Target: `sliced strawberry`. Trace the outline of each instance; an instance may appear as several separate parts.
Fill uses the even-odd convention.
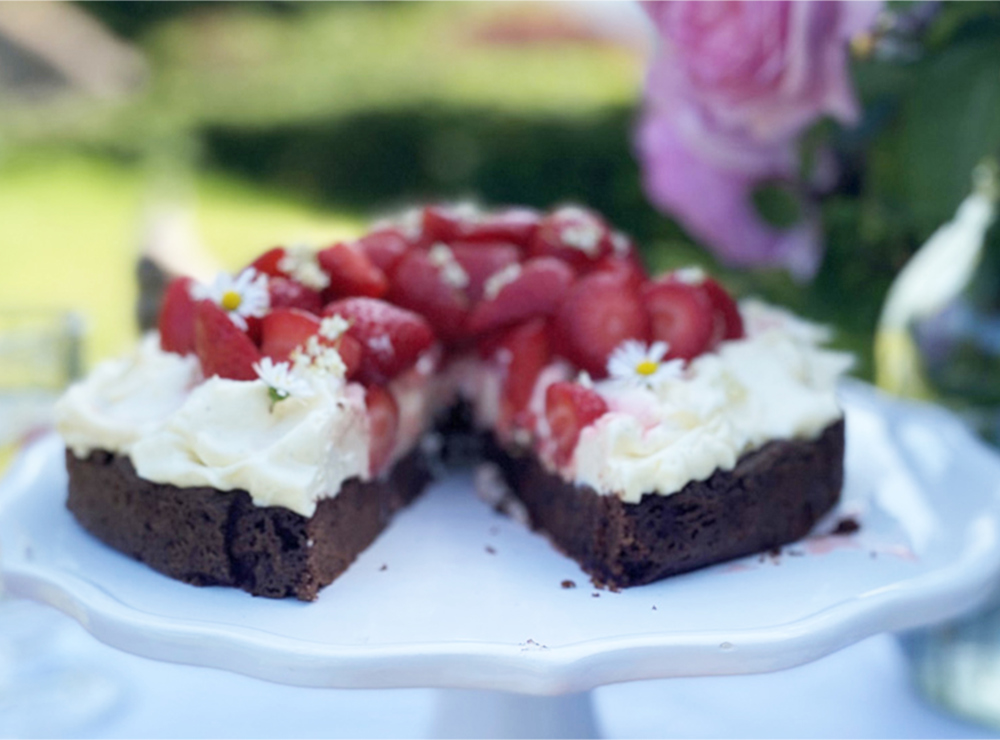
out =
[[[338,351],[345,366],[345,376],[349,379],[354,379],[359,372],[363,355],[363,348],[360,342],[356,339],[348,334],[344,334],[333,343],[333,347]]]
[[[535,316],[547,316],[555,312],[567,294],[575,276],[573,270],[561,261],[551,257],[531,258],[523,264],[518,274],[511,281],[504,284],[492,295],[487,295],[474,307],[467,324],[469,332],[476,335]]]
[[[557,313],[554,341],[567,358],[597,378],[605,377],[607,358],[625,339],[649,340],[649,319],[636,291],[632,287],[626,275],[612,272],[594,272],[579,279],[574,285]]]
[[[279,264],[286,254],[286,249],[282,247],[276,247],[262,254],[253,261],[250,266],[254,268],[259,272],[275,277],[286,277],[287,273],[279,268]]]
[[[521,207],[504,209],[489,213],[467,213],[459,208],[444,206],[428,206],[423,213],[424,234],[432,241],[440,241],[450,244],[455,241],[475,242],[506,242],[523,247],[529,244],[539,224],[540,214],[535,210]]]
[[[277,362],[287,361],[294,349],[302,345],[319,330],[320,320],[311,313],[293,308],[276,308],[261,319],[261,353]]]
[[[357,376],[362,383],[383,383],[413,365],[421,354],[434,343],[434,333],[425,319],[419,315],[381,300],[362,297],[353,297],[329,304],[324,310],[324,316],[340,315],[352,324],[347,334],[360,343],[363,351]]]
[[[593,212],[574,206],[568,206],[557,209],[542,219],[529,247],[529,253],[536,256],[553,256],[563,260],[578,270],[584,271],[598,260],[613,251],[611,231],[603,219]]]
[[[713,306],[708,294],[700,284],[683,281],[668,274],[646,285],[642,293],[643,302],[650,316],[652,339],[668,343],[668,358],[692,359],[711,348],[715,326]]]
[[[355,243],[340,242],[318,252],[317,257],[320,266],[329,276],[330,284],[324,293],[326,301],[353,296],[382,297],[388,289],[388,281],[385,275]]]
[[[565,465],[571,460],[582,430],[594,422],[608,411],[608,406],[602,397],[592,389],[575,382],[555,382],[547,388],[545,413],[555,447],[555,457],[558,465]]]
[[[715,279],[707,278],[703,281],[702,286],[708,296],[713,308],[715,328],[713,334],[713,345],[719,341],[741,339],[745,335],[743,322],[737,304],[727,291]]]
[[[268,286],[271,308],[295,308],[317,314],[321,312],[323,304],[323,300],[319,291],[308,287],[290,278],[278,276],[268,278]]]
[[[433,262],[429,253],[421,251],[411,251],[401,260],[395,271],[389,298],[393,303],[422,315],[434,326],[438,336],[447,341],[453,341],[462,337],[468,308],[468,300],[463,292],[464,285],[448,282],[448,271]]]
[[[371,232],[355,241],[353,245],[366,256],[372,264],[382,271],[386,276],[391,275],[399,261],[411,246],[410,242],[400,230],[393,228],[383,228]]]
[[[399,412],[397,403],[391,393],[385,387],[373,386],[366,389],[365,399],[367,410],[369,437],[369,457],[370,475],[375,476],[382,472],[390,460],[397,441],[399,421]]]
[[[209,300],[197,301],[195,308],[195,350],[201,363],[203,373],[206,378],[213,376],[238,380],[254,380],[257,376],[252,365],[261,359],[261,354],[250,338],[231,321],[226,312]]]
[[[592,272],[604,272],[621,274],[635,290],[639,290],[648,278],[644,268],[637,260],[609,254],[598,261],[592,268]]]
[[[520,250],[512,244],[501,242],[454,242],[450,246],[456,260],[468,274],[469,282],[465,289],[466,294],[473,303],[481,298],[485,282],[502,269],[518,262],[520,258]]]
[[[173,280],[165,291],[158,322],[161,348],[165,351],[181,354],[189,354],[195,351],[194,331],[195,315],[195,302],[190,295],[190,288],[193,282],[189,277],[180,277]]]
[[[501,336],[495,346],[494,356],[504,365],[504,374],[500,413],[500,427],[507,430],[513,425],[531,429],[535,425],[525,415],[538,376],[551,359],[550,342],[547,321],[541,318],[536,318],[506,331]]]

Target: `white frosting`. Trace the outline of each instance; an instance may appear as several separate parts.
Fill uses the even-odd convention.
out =
[[[307,375],[313,394],[272,403],[264,381],[236,381],[214,377],[202,383],[197,358],[161,351],[157,334],[146,336],[131,357],[103,362],[85,380],[71,388],[57,404],[57,427],[69,447],[79,458],[98,448],[129,456],[139,476],[155,482],[186,486],[209,486],[222,490],[247,489],[257,506],[279,505],[310,517],[319,498],[337,495],[344,480],[356,476],[367,479],[369,440],[362,387],[329,376]]]
[[[811,439],[842,416],[835,393],[837,379],[853,364],[851,356],[819,348],[826,331],[755,301],[741,306],[747,323],[747,339],[722,343],[715,351],[692,361],[681,378],[667,380],[653,388],[611,380],[594,383],[594,388],[607,400],[610,411],[582,432],[571,462],[561,473],[569,479],[635,504],[647,492],[669,495],[682,489],[688,482],[708,479],[716,469],[732,470],[740,456],[773,440]]]
[[[57,405],[57,426],[68,447],[80,458],[97,448],[129,456],[142,479],[184,487],[205,486],[224,490],[245,489],[259,506],[279,505],[309,517],[320,499],[337,495],[345,479],[368,476],[369,434],[362,387],[329,375],[307,374],[312,393],[272,403],[264,381],[234,381],[215,377],[203,382],[197,359],[161,351],[157,334],[146,337],[129,357],[102,363],[85,380],[71,388]],[[774,439],[812,438],[842,415],[835,398],[836,379],[852,364],[849,356],[820,348],[828,333],[785,312],[753,301],[742,304],[748,338],[727,343],[690,363],[681,378],[664,381],[654,389],[618,381],[593,382],[611,410],[583,432],[570,464],[559,471],[565,478],[635,503],[646,493],[674,494],[690,481],[707,479],[716,469],[731,470],[740,456]],[[493,429],[498,419],[502,382],[502,368],[471,355],[459,358],[439,373],[437,356],[430,353],[390,385],[401,412],[395,459],[412,449],[435,413],[459,395],[472,401],[478,426]],[[541,373],[529,405],[539,423],[540,456],[554,470],[544,415],[545,388],[554,381],[569,379],[570,367],[558,361]]]

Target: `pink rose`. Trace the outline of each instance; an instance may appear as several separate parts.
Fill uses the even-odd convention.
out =
[[[882,5],[877,2],[827,2],[649,2],[644,4],[662,39],[662,47],[651,68],[646,85],[646,109],[640,131],[639,149],[644,161],[647,190],[655,204],[672,211],[690,231],[732,263],[783,265],[806,278],[818,267],[821,252],[818,225],[806,223],[786,233],[761,223],[747,198],[757,183],[770,177],[794,181],[797,170],[796,137],[817,118],[827,114],[847,123],[855,121],[859,112],[848,72],[848,40],[873,22]],[[718,188],[694,193],[688,182],[695,181]]]

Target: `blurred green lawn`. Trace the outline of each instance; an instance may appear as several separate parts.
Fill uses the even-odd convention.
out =
[[[0,162],[0,310],[39,309],[77,309],[85,319],[85,365],[122,351],[135,337],[136,266],[143,234],[143,214],[154,199],[149,174],[138,166],[76,152],[34,152]],[[275,243],[291,240],[321,243],[348,235],[359,228],[355,220],[269,190],[221,176],[202,175],[187,184],[198,236],[223,267],[236,268]]]

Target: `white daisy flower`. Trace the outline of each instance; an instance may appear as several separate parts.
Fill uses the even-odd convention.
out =
[[[278,268],[305,286],[315,290],[322,290],[328,287],[330,283],[330,277],[320,267],[315,250],[305,245],[296,245],[286,248],[284,255],[278,263]]]
[[[644,385],[651,387],[665,380],[680,377],[685,363],[678,359],[663,361],[669,346],[664,342],[655,342],[648,346],[644,343],[636,340],[626,340],[613,351],[608,360],[607,369],[612,379],[620,381]]]
[[[260,361],[254,364],[253,368],[259,377],[268,387],[271,400],[275,403],[293,396],[302,397],[308,397],[314,394],[313,388],[307,381],[297,375],[288,362],[274,363],[270,357],[263,357]]]
[[[220,273],[211,285],[195,284],[191,290],[192,297],[198,300],[211,300],[225,310],[234,324],[244,331],[247,329],[246,317],[261,317],[265,315],[270,305],[267,276],[258,272],[253,268],[247,268],[235,278],[226,273]]]

